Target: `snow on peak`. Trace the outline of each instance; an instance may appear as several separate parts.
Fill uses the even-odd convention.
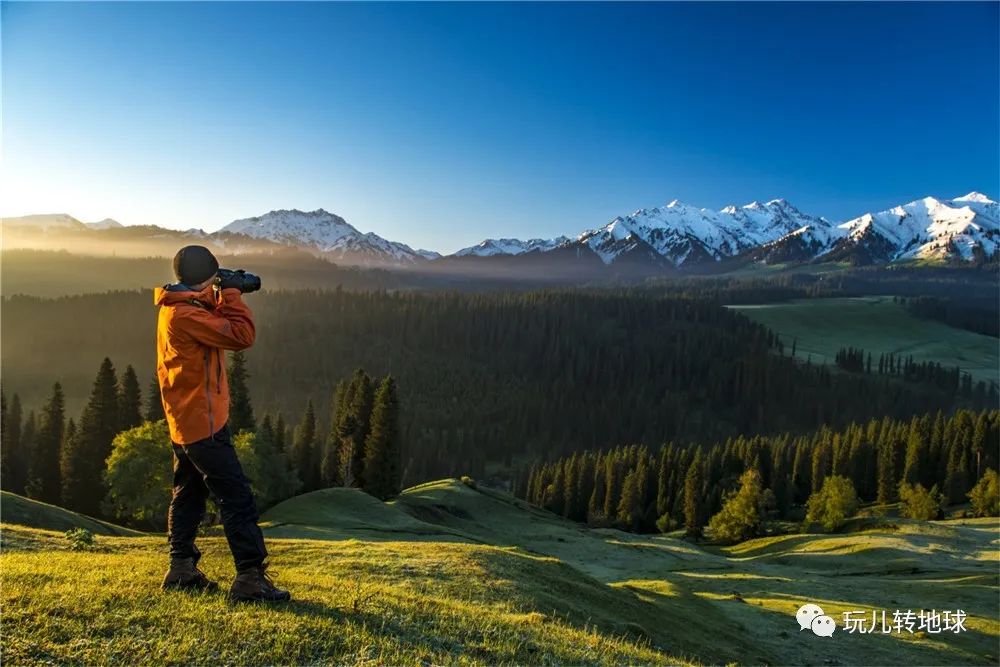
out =
[[[580,242],[585,242],[608,263],[621,254],[645,245],[677,266],[695,257],[718,260],[776,240],[793,231],[806,226],[825,228],[831,226],[826,221],[802,214],[785,200],[779,199],[763,204],[756,202],[740,207],[728,206],[718,211],[686,205],[675,199],[663,208],[639,209],[629,216],[618,216],[602,228],[586,232],[579,237]]]
[[[973,191],[963,196],[953,199],[954,202],[971,202],[987,204],[996,204],[996,202],[980,192]]]
[[[976,248],[990,256],[1000,246],[1000,217],[996,203],[975,192],[964,197],[943,201],[933,197],[926,197],[876,213],[867,213],[842,224],[838,227],[851,243],[863,243],[870,248],[876,248],[880,260],[891,261],[921,257],[958,257],[962,259],[971,259]]]
[[[339,216],[321,208],[308,212],[293,209],[274,210],[264,215],[234,221],[222,228],[220,232],[238,233],[257,238],[317,250],[339,258],[358,259],[368,262],[409,262],[426,259],[426,255],[416,251],[404,244],[387,240],[373,233],[362,233]]]
[[[534,251],[546,252],[567,243],[571,240],[564,236],[560,236],[553,239],[543,239],[537,238],[526,241],[511,238],[487,239],[476,245],[462,249],[454,253],[454,256],[477,256],[484,257],[502,255],[518,255]]]

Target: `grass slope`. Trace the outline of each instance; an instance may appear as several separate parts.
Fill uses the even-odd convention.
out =
[[[7,491],[0,491],[0,520],[4,523],[17,524],[42,528],[54,531],[65,531],[75,528],[84,528],[98,535],[139,536],[143,533],[105,522],[52,505],[27,498]]]
[[[71,552],[61,535],[21,526],[4,526],[0,597],[4,611],[3,655],[10,664],[53,662],[103,663],[144,661],[201,664],[378,663],[405,664],[654,664],[661,663],[878,664],[996,664],[999,655],[997,521],[899,522],[844,535],[792,535],[755,540],[724,549],[704,549],[681,540],[583,528],[500,493],[446,480],[408,489],[395,502],[383,504],[352,490],[332,489],[301,496],[273,508],[263,519],[279,581],[291,589],[297,600],[283,608],[229,607],[221,594],[161,593],[157,586],[167,558],[162,537],[99,537],[97,553]],[[851,635],[839,631],[830,639],[799,632],[793,613],[804,602],[816,602],[839,621],[844,610],[965,609],[969,631],[959,635]],[[226,582],[232,572],[225,541],[202,537],[203,569]],[[21,549],[28,542],[44,550]]]
[[[786,303],[730,306],[778,333],[789,350],[793,340],[797,339],[796,357],[833,365],[836,352],[843,347],[859,347],[872,354],[874,365],[882,352],[907,357],[912,355],[915,361],[936,361],[947,367],[957,366],[970,373],[975,380],[997,381],[1000,376],[1000,351],[995,338],[948,326],[939,322],[917,318],[889,297],[861,297],[794,300]]]

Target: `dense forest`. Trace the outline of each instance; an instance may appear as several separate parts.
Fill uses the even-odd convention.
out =
[[[40,410],[25,413],[16,392],[8,402],[7,393],[0,387],[0,485],[6,490],[93,516],[124,520],[144,528],[161,529],[170,495],[170,459],[169,438],[157,384],[152,383],[144,400],[134,369],[130,366],[119,376],[111,360],[105,357],[95,377],[88,402],[79,416],[67,418],[63,389],[57,381],[48,400]],[[262,510],[296,494],[334,486],[357,487],[383,500],[396,496],[401,489],[402,474],[398,392],[394,377],[372,378],[361,368],[338,384],[330,410],[329,431],[321,432],[312,401],[308,401],[295,429],[286,425],[283,417],[267,414],[258,422],[248,388],[244,354],[236,351],[229,366],[231,402],[228,424],[237,450]]]
[[[979,266],[924,266],[918,267],[903,265],[873,266],[839,270],[817,266],[811,271],[770,272],[766,269],[741,275],[718,275],[682,278],[651,278],[644,282],[643,286],[665,294],[698,292],[700,297],[725,304],[743,304],[770,303],[800,298],[887,296],[940,299],[948,301],[959,311],[970,307],[997,309],[996,296],[1000,275],[996,264]],[[961,326],[956,318],[946,322],[953,326]]]
[[[994,400],[985,385],[976,385],[964,396],[928,383],[903,381],[895,376],[848,373],[791,359],[790,341],[781,341],[763,327],[707,298],[694,282],[688,292],[673,287],[667,296],[650,289],[420,294],[337,290],[266,291],[246,297],[257,318],[257,343],[246,353],[247,382],[258,408],[295,425],[312,399],[321,431],[329,426],[329,409],[338,381],[362,366],[378,377],[391,374],[398,379],[405,484],[462,472],[482,474],[492,462],[507,467],[517,462],[631,442],[657,446],[664,442],[712,441],[740,434],[796,432],[884,416],[902,418],[929,411],[988,407]],[[3,300],[4,388],[19,395],[26,409],[40,409],[55,381],[60,382],[69,414],[80,412],[101,358],[111,355],[118,367],[132,365],[142,379],[153,377],[155,311],[150,292],[119,292],[52,299],[10,297]]]
[[[529,501],[573,520],[597,526],[613,526],[637,532],[652,532],[686,526],[690,534],[698,534],[711,516],[719,512],[728,493],[735,491],[745,470],[755,470],[763,489],[769,490],[768,508],[777,518],[800,517],[807,500],[823,488],[825,479],[835,476],[847,479],[861,501],[888,503],[899,500],[909,487],[919,485],[940,503],[961,503],[989,470],[995,478],[1000,438],[1000,410],[973,412],[962,409],[949,417],[940,412],[899,420],[888,417],[850,424],[840,429],[822,428],[808,434],[787,433],[771,436],[739,436],[711,446],[666,444],[658,449],[637,445],[582,452],[523,469],[515,493]]]
[[[1000,337],[1000,304],[995,293],[988,297],[970,300],[959,300],[936,297],[917,297],[906,299],[905,304],[908,310],[919,317],[936,320],[945,324],[994,337]]]

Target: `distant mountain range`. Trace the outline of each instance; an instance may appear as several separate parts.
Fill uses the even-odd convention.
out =
[[[361,233],[341,217],[321,209],[310,212],[295,210],[282,210],[272,211],[262,216],[237,220],[223,227],[220,231],[316,250],[334,259],[351,260],[364,264],[399,263],[409,264],[441,257],[439,253],[423,250],[415,250],[404,244],[387,240],[373,233]]]
[[[69,234],[79,241],[101,241],[111,248],[155,240],[171,247],[179,242],[201,242],[228,253],[295,248],[344,264],[364,266],[451,269],[488,266],[516,273],[521,268],[543,273],[549,268],[594,273],[602,267],[650,273],[681,270],[721,270],[746,263],[796,263],[834,261],[868,264],[920,259],[965,262],[994,258],[1000,246],[1000,213],[997,202],[977,192],[948,200],[929,197],[839,223],[804,213],[783,199],[713,210],[691,206],[675,200],[660,208],[640,209],[573,237],[562,236],[551,239],[490,239],[447,256],[386,239],[371,232],[363,233],[339,216],[325,211],[276,210],[257,217],[237,220],[210,234],[198,229],[179,231],[152,226],[126,227],[111,219],[86,224],[66,214],[38,215],[3,219],[6,244],[41,234],[50,241]]]

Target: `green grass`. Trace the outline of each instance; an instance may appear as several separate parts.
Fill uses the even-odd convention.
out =
[[[84,664],[135,663],[218,664],[366,663],[385,664],[676,664],[680,663],[855,664],[996,664],[998,657],[998,527],[994,519],[924,523],[893,519],[874,529],[839,535],[790,535],[764,538],[725,548],[705,548],[671,537],[633,535],[578,526],[498,492],[446,480],[411,488],[386,505],[352,490],[333,489],[300,496],[271,509],[262,519],[279,582],[293,592],[295,602],[283,607],[229,606],[221,594],[163,593],[157,588],[168,558],[163,536],[99,536],[95,552],[74,552],[59,533],[5,523],[0,568],[4,661],[10,664],[75,663]],[[969,613],[968,633],[920,636],[836,634],[828,639],[798,632],[793,612],[808,600],[837,617],[847,609],[962,609]],[[200,538],[205,572],[226,583],[233,573],[223,538]]]
[[[19,495],[5,491],[0,491],[0,520],[4,523],[17,524],[42,528],[54,531],[65,531],[75,528],[84,528],[97,535],[106,535],[137,536],[143,533],[98,520],[45,503],[29,499]]]
[[[796,299],[786,303],[729,306],[768,327],[780,335],[789,352],[793,340],[797,339],[796,356],[802,359],[811,358],[813,362],[833,365],[836,352],[842,347],[856,347],[871,353],[876,366],[880,354],[889,353],[904,357],[912,356],[916,362],[935,361],[946,367],[958,366],[971,374],[975,380],[1000,381],[1000,345],[995,338],[948,326],[939,322],[917,318],[889,297]]]

